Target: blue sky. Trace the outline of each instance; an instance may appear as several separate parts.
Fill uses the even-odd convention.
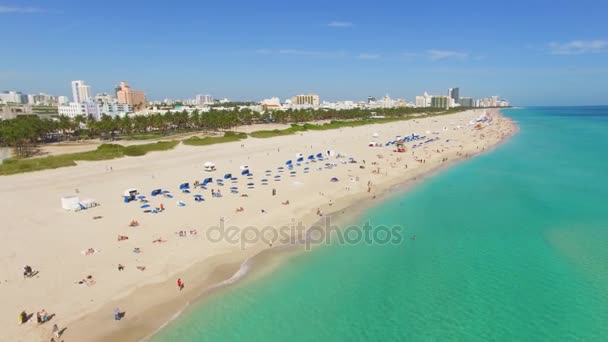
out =
[[[299,93],[315,92],[325,100],[364,99],[369,95],[411,99],[425,90],[433,94],[445,94],[448,87],[459,86],[461,96],[482,97],[498,94],[518,105],[546,105],[608,104],[608,1],[563,0],[461,1],[288,1],[134,1],[0,0],[0,89],[70,95],[70,80],[82,79],[92,86],[94,92],[109,92],[123,79],[136,89],[144,90],[150,99],[187,98],[200,93],[243,100],[258,100],[272,96],[286,97]]]

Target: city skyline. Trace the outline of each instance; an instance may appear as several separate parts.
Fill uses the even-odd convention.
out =
[[[518,105],[608,104],[608,29],[603,23],[602,13],[608,11],[608,4],[596,3],[593,11],[576,3],[550,7],[538,1],[514,1],[508,7],[477,1],[450,2],[443,4],[425,4],[423,8],[391,1],[368,6],[357,6],[341,1],[330,3],[311,1],[307,9],[291,11],[279,2],[229,4],[185,1],[176,6],[153,4],[140,5],[114,1],[92,4],[85,9],[74,5],[73,1],[59,0],[52,4],[31,2],[0,9],[0,27],[6,32],[17,27],[19,34],[5,36],[5,46],[12,46],[3,57],[5,64],[0,69],[1,90],[18,90],[28,93],[70,94],[69,81],[83,79],[93,86],[93,93],[111,93],[117,80],[127,79],[151,99],[192,97],[198,94],[212,94],[238,100],[257,100],[272,96],[286,98],[299,93],[317,93],[332,101],[390,94],[394,97],[412,99],[423,90],[438,94],[455,84],[468,90],[468,95],[477,98],[496,93]],[[183,19],[184,9],[202,15]],[[122,40],[125,31],[139,39]],[[271,20],[258,20],[262,14]],[[138,16],[130,15],[137,8]]]

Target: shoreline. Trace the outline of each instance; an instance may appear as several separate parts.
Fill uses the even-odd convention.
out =
[[[232,286],[237,286],[245,282],[252,281],[265,277],[280,267],[284,267],[289,258],[306,252],[300,244],[291,245],[287,244],[266,248],[259,248],[253,253],[242,251],[233,254],[216,256],[199,262],[162,283],[162,287],[173,288],[173,278],[196,274],[209,268],[211,263],[215,277],[211,277],[195,285],[194,290],[185,293],[180,303],[181,307],[176,310],[175,296],[155,305],[152,309],[137,316],[137,324],[123,324],[117,329],[94,336],[86,337],[93,341],[120,340],[130,340],[147,341],[168,327],[196,305],[204,305],[204,301],[211,296]],[[496,111],[511,123],[511,132],[481,151],[436,165],[418,174],[407,177],[385,187],[372,199],[368,194],[354,194],[347,198],[341,198],[340,201],[348,204],[325,214],[337,222],[338,229],[343,229],[344,225],[358,221],[365,211],[386,201],[395,196],[404,194],[421,184],[426,180],[465,161],[491,152],[510,141],[520,130],[516,122]],[[96,326],[93,316],[102,314],[106,316],[113,306],[111,303],[106,305],[107,309],[98,311],[71,324],[72,330],[84,332]],[[219,266],[214,262],[224,257],[240,259],[241,262],[222,262]],[[137,291],[154,291],[158,284],[150,284]],[[309,217],[317,217],[311,211],[301,221],[310,221]],[[312,246],[312,249],[328,247],[324,244]],[[317,218],[311,225],[316,225],[325,218]],[[85,320],[90,320],[91,325],[86,324]],[[208,279],[217,279],[215,282]]]
[[[210,210],[218,217],[227,217],[227,225],[275,225],[295,218],[308,228],[320,220],[314,209],[319,208],[339,226],[361,216],[364,210],[381,203],[391,196],[405,192],[437,173],[465,160],[490,151],[508,141],[519,129],[514,121],[493,110],[491,114],[496,123],[483,130],[452,125],[477,118],[479,111],[470,111],[439,117],[322,132],[310,132],[269,139],[245,140],[246,149],[239,143],[228,143],[222,152],[210,147],[192,148],[184,147],[166,154],[164,158],[149,156],[116,161],[114,173],[100,170],[105,164],[97,162],[85,163],[62,175],[63,182],[53,184],[45,207],[55,208],[56,195],[76,186],[102,197],[103,205],[97,215],[105,213],[109,215],[96,225],[81,214],[67,214],[51,209],[41,217],[53,217],[53,222],[65,232],[53,230],[52,236],[74,235],[74,228],[89,226],[83,236],[75,235],[62,250],[51,250],[68,258],[68,268],[85,267],[99,279],[114,280],[89,288],[66,288],[64,281],[54,292],[55,298],[44,297],[44,293],[51,293],[52,287],[32,296],[38,285],[71,277],[78,277],[82,270],[73,270],[54,279],[51,267],[57,266],[57,261],[49,260],[42,276],[45,280],[23,281],[13,278],[3,283],[21,286],[22,290],[11,291],[17,307],[5,310],[5,316],[24,305],[23,298],[58,311],[60,326],[68,327],[64,340],[140,340],[152,337],[197,303],[204,301],[210,294],[270,273],[303,248],[276,244],[271,248],[259,241],[245,249],[208,240],[171,239],[166,229],[179,229],[198,221],[198,228],[207,229],[217,223],[212,217],[193,216],[185,209],[173,209],[138,228],[128,230],[136,237],[133,243],[140,244],[137,234],[146,234],[150,240],[162,234],[172,240],[164,247],[147,247],[145,257],[150,253],[149,259],[134,260],[152,269],[145,274],[128,272],[117,277],[115,268],[109,266],[133,257],[128,250],[120,250],[125,243],[116,242],[114,232],[127,233],[124,228],[108,230],[106,226],[119,226],[133,217],[123,203],[115,203],[112,194],[129,185],[147,188],[165,185],[184,179],[184,164],[201,163],[199,154],[232,168],[245,161],[257,170],[263,169],[253,158],[281,165],[286,157],[294,157],[292,153],[331,146],[360,160],[378,161],[378,173],[374,175],[375,161],[362,171],[357,164],[340,165],[333,171],[316,171],[272,184],[282,195],[275,197],[263,190],[248,190],[256,199],[254,203],[228,195],[223,201],[211,200],[200,208],[204,211]],[[439,131],[443,128],[442,141],[411,150],[403,154],[393,153],[392,148],[369,148],[361,140],[361,134],[368,135],[376,131],[385,137],[397,134],[434,130]],[[19,191],[21,183],[30,188],[48,187],[46,180],[51,175],[59,176],[60,171],[50,170],[27,176],[13,176],[11,183],[0,184],[5,191]],[[44,329],[24,327],[14,331],[12,340],[25,341],[47,339]],[[86,258],[86,263],[72,259],[70,249],[87,247],[88,243],[109,253]],[[22,232],[17,215],[14,227],[9,226],[5,240],[19,240],[19,234],[42,234],[42,240],[49,230],[42,224],[40,232]],[[85,188],[83,181],[91,177],[93,171],[113,182]],[[115,323],[111,313],[118,307],[127,312],[124,320]],[[229,208],[239,204],[248,206],[247,214],[236,214]],[[183,291],[175,291],[175,281],[178,277],[185,279],[186,286]],[[329,174],[340,177],[341,183],[327,186]],[[256,204],[263,209],[271,209],[271,214],[255,215]],[[365,192],[364,181],[373,181],[373,193]],[[9,211],[19,208],[18,201],[6,202]],[[279,205],[279,200],[291,199],[293,203],[284,208]],[[149,169],[155,170],[150,180],[141,177]],[[143,220],[152,220],[150,216],[134,217]],[[66,262],[59,262],[61,273]],[[278,147],[286,152],[274,154]],[[429,159],[430,163],[422,162],[417,158]],[[21,197],[28,198],[27,190]]]

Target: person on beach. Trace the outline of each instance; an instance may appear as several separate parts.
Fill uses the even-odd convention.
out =
[[[123,315],[123,314],[119,308],[116,308],[114,311],[114,319],[118,321],[122,319]]]
[[[124,265],[120,264],[118,264],[118,271],[123,271],[124,269]]]
[[[24,309],[19,315],[19,320],[20,324],[23,324],[27,322],[28,318],[27,312]]]
[[[183,289],[185,285],[183,281],[182,282],[181,278],[178,278],[177,283],[177,285],[180,291],[183,290]]]
[[[53,337],[59,338],[60,336],[60,331],[57,324],[54,324],[52,330],[52,334],[55,336]]]

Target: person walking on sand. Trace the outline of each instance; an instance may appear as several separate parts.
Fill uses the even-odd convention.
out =
[[[60,331],[57,324],[54,324],[52,330],[52,334],[55,336],[53,337],[59,338],[60,336]]]
[[[178,278],[177,283],[177,285],[180,291],[184,288],[184,282],[180,279],[182,278]]]

